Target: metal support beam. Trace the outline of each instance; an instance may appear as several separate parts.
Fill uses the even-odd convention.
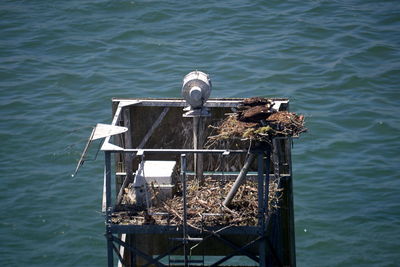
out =
[[[261,236],[257,238],[250,242],[244,246],[240,248],[235,250],[235,251],[219,260],[210,266],[218,266],[222,263],[228,260],[234,256],[239,254],[237,253],[239,252],[246,249],[255,243],[262,240],[265,237],[261,237]]]
[[[105,152],[104,178],[105,201],[106,217],[106,228],[107,246],[108,267],[113,267],[113,250],[112,235],[110,230],[111,218],[111,163],[111,153],[109,152]]]
[[[113,241],[122,246],[141,257],[147,261],[151,264],[155,264],[157,266],[162,267],[167,266],[154,259],[150,256],[136,248],[129,245],[128,243],[124,242],[118,238],[111,236],[111,241]]]
[[[182,239],[183,244],[184,258],[184,263],[185,267],[188,266],[187,243],[187,237],[188,239],[187,232],[187,210],[186,187],[186,155],[182,153],[181,158],[181,176],[183,191],[183,241]]]
[[[266,238],[266,241],[270,250],[272,256],[275,261],[276,265],[280,267],[283,267],[284,266],[281,262],[278,256],[276,251],[273,246],[270,240],[268,239],[270,238]]]
[[[124,167],[126,175],[119,189],[118,195],[117,196],[116,205],[119,205],[122,200],[122,198],[124,190],[130,182],[133,182],[133,161],[134,157],[133,153],[125,153],[123,156],[124,163]],[[130,116],[130,111],[129,107],[125,107],[122,112],[124,124],[124,126],[128,128],[128,130],[124,135],[124,148],[132,148],[132,130]]]
[[[138,148],[143,148],[146,144],[147,142],[153,134],[155,130],[160,124],[169,110],[169,107],[165,107],[157,119],[153,124],[142,140],[140,144],[139,143]]]
[[[241,253],[244,255],[248,257],[256,262],[260,262],[260,261],[259,257],[256,256],[247,251],[241,247],[235,244],[231,241],[227,239],[222,237],[221,235],[213,233],[212,236],[214,236],[220,240],[228,246],[232,248],[236,251],[242,252]]]
[[[140,153],[138,152],[149,154],[159,154],[157,153],[163,154],[167,153],[168,154],[183,154],[200,153],[221,154],[222,154],[228,151],[230,153],[246,153],[249,151],[247,150],[239,150],[207,149],[137,149],[139,148],[131,149],[114,149],[110,148],[112,149],[102,149],[103,151],[107,151],[115,153]]]
[[[202,149],[203,147],[204,137],[204,121],[203,117],[199,116],[195,116],[197,117],[193,117],[193,148],[196,149]],[[196,179],[198,180],[200,184],[203,184],[203,155],[201,154],[194,154],[194,170],[196,175]]]
[[[271,153],[270,149],[269,149],[265,151],[265,162],[264,160],[265,168],[265,188],[264,193],[265,191],[264,202],[264,208],[265,208],[264,212],[268,217],[269,215],[269,193],[270,175],[270,167],[271,157]]]
[[[249,154],[247,159],[246,159],[245,163],[233,185],[228,194],[223,202],[224,207],[225,206],[229,206],[231,202],[236,194],[240,186],[241,186],[245,179],[249,169],[251,165],[254,160],[255,156],[255,154]]]
[[[264,164],[263,153],[259,153],[257,158],[258,176],[258,223],[260,230],[260,236],[263,237],[265,236],[265,209],[264,192],[265,188],[264,169]],[[266,250],[265,239],[264,239],[260,241],[259,246],[259,257],[260,259],[259,266],[265,267],[266,265]]]
[[[119,250],[115,245],[113,242],[112,245],[113,249],[117,256],[119,260],[118,265],[125,266],[126,266],[126,264],[123,258],[123,254],[122,256]]]
[[[257,156],[258,177],[258,225],[259,225],[261,229],[263,229],[264,223],[264,181],[264,165],[263,154],[260,152]]]
[[[174,247],[162,254],[153,259],[154,260],[149,262],[142,267],[145,267],[150,266],[150,265],[155,263],[156,262],[157,262],[166,256],[172,253],[178,249],[182,247],[183,244],[180,244]]]
[[[121,257],[120,258],[124,259],[126,252],[125,253],[125,248],[122,246],[121,245],[118,252]],[[118,265],[118,267],[122,267],[127,265],[126,264],[125,265],[124,260],[119,260]],[[127,234],[123,233],[125,234],[121,234],[121,237],[120,237],[122,241],[126,242]]]
[[[110,152],[106,152],[105,155],[105,164],[104,171],[105,191],[106,201],[105,200],[106,208],[106,213],[107,219],[109,219],[111,214],[111,202],[112,204],[111,195],[111,154]]]

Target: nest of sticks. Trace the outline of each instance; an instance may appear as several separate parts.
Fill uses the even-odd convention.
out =
[[[216,129],[217,134],[209,137],[207,142],[206,147],[211,147],[217,142],[229,139],[230,140],[238,139],[242,141],[250,140],[252,141],[269,142],[273,137],[286,136],[298,137],[303,132],[307,131],[304,125],[304,116],[286,111],[277,111],[273,108],[275,104],[271,99],[256,97],[244,99],[239,105],[234,113],[228,114],[227,118],[225,119],[217,125],[210,125],[209,127]]]
[[[198,229],[207,226],[225,226],[229,225],[244,226],[242,225],[251,226],[257,225],[258,219],[258,206],[257,183],[247,179],[240,187],[229,208],[223,206],[222,203],[235,181],[217,180],[207,178],[201,187],[197,180],[189,180],[187,184],[187,221],[189,226]],[[183,204],[182,189],[180,184],[178,184],[178,190],[172,198],[162,201],[158,199],[158,193],[154,187],[151,188],[152,201],[153,205],[148,209],[138,209],[135,205],[129,204],[121,205],[118,211],[113,213],[112,222],[116,224],[130,224],[141,225],[146,224],[169,225],[181,225],[183,222]],[[269,213],[273,213],[278,208],[282,193],[277,180],[271,180],[269,187]]]
[[[223,120],[214,125],[209,126],[215,134],[208,137],[205,148],[210,148],[214,146],[233,147],[251,147],[252,143],[271,143],[271,138],[288,136],[295,137],[308,130],[304,127],[304,116],[285,111],[277,111],[272,100],[265,98],[256,97],[243,100],[236,109]],[[228,180],[218,180],[207,178],[201,186],[197,180],[189,180],[187,186],[187,221],[189,226],[200,229],[205,226],[227,226],[231,225],[244,226],[252,226],[258,224],[258,195],[257,183],[248,179],[241,185],[229,207],[225,207],[222,203],[233,185],[234,181]],[[153,186],[149,187],[151,198],[151,207],[141,208],[137,206],[128,187],[125,191],[122,204],[118,206],[112,216],[112,223],[117,224],[128,224],[141,225],[146,224],[169,225],[181,225],[183,221],[183,206],[182,187],[179,181],[176,185],[176,191],[172,198],[164,200],[159,199],[160,192]],[[283,190],[280,186],[279,178],[270,180],[269,189],[268,210],[266,215],[270,215],[278,209]]]

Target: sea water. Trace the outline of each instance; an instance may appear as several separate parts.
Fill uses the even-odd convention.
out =
[[[0,266],[106,266],[106,245],[104,220],[101,210],[103,156],[85,163],[75,178],[70,177],[93,126],[98,122],[111,123],[111,97],[180,97],[181,82],[184,75],[195,69],[209,73],[213,83],[212,97],[244,97],[257,96],[290,98],[292,111],[305,115],[309,131],[294,142],[293,156],[297,266],[398,266],[400,262],[400,183],[399,179],[400,125],[399,111],[400,91],[400,4],[397,0],[297,1],[129,1],[125,0],[21,1],[2,0],[0,4],[0,172]]]

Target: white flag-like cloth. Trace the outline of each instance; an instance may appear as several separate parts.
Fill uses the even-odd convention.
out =
[[[98,123],[95,128],[94,131],[93,135],[91,139],[91,140],[95,140],[118,134],[124,133],[124,132],[128,131],[128,128],[127,127],[115,126],[107,124],[104,124]]]
[[[118,134],[124,133],[124,132],[128,131],[128,127],[115,126],[107,124],[104,124],[98,123],[94,129],[93,129],[79,160],[76,168],[74,173],[70,176],[74,177],[78,171],[80,167],[81,166],[82,166],[85,160],[85,156],[88,149],[92,141],[95,140],[99,139],[104,138]]]

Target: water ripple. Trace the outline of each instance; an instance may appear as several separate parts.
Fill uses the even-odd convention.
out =
[[[21,1],[17,2],[4,0],[1,5],[0,85],[1,189],[2,212],[0,216],[1,265],[15,265],[15,258],[20,259],[20,264],[57,266],[102,265],[106,262],[103,217],[99,214],[102,185],[101,160],[86,163],[79,178],[71,180],[70,175],[92,126],[99,122],[110,122],[110,101],[111,97],[180,97],[181,78],[190,70],[199,69],[211,73],[214,97],[278,96],[291,98],[291,110],[306,114],[308,133],[295,142],[293,153],[295,193],[297,255],[298,266],[396,266],[399,243],[393,233],[398,232],[399,210],[399,182],[398,161],[400,122],[398,114],[400,63],[400,7],[396,1],[312,1],[300,3],[292,1],[237,1],[233,3],[204,1],[194,4],[174,1]]]

